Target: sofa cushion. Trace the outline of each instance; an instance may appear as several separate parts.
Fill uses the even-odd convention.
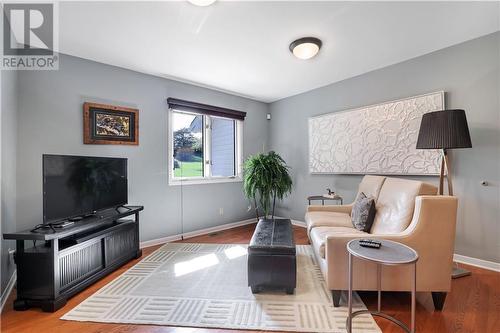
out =
[[[372,196],[375,200],[376,202],[377,200],[380,192],[386,178],[387,177],[370,175],[365,175],[359,185],[357,197],[362,193],[363,193],[368,197]]]
[[[306,213],[305,218],[306,223],[307,227],[307,231],[310,232],[312,228],[324,226],[337,227],[352,227],[352,224],[350,215],[346,213],[333,212],[325,211],[312,211]]]
[[[435,186],[419,181],[387,177],[380,191],[376,205],[376,215],[370,232],[374,234],[392,234],[404,231],[410,223],[413,216],[415,205],[415,200],[417,196],[424,195],[433,195],[437,194],[437,189]]]
[[[326,240],[330,235],[353,234],[359,234],[361,238],[363,235],[367,235],[367,233],[358,230],[352,227],[352,224],[351,227],[317,227],[313,228],[310,232],[310,239],[313,246],[318,252],[321,258],[325,258],[325,246]]]
[[[358,197],[354,203],[351,214],[351,218],[353,226],[358,230],[366,232],[369,232],[373,223],[375,215],[375,201],[372,196],[368,197],[362,192]]]

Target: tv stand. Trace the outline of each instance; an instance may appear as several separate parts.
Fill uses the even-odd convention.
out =
[[[69,298],[129,261],[140,257],[142,253],[139,247],[139,212],[143,210],[143,206],[126,206],[127,210],[120,212],[114,208],[99,212],[96,216],[86,218],[67,227],[59,229],[39,229],[33,232],[29,230],[13,233],[7,233],[3,235],[4,239],[11,239],[16,240],[16,249],[15,260],[17,267],[17,298],[14,302],[14,310],[26,310],[31,307],[41,307],[44,312],[53,312],[64,306]],[[117,221],[126,216],[135,216],[135,220]]]

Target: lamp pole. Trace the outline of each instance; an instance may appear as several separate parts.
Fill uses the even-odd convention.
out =
[[[439,190],[439,194],[442,195],[444,194],[444,179],[446,176],[448,187],[448,195],[453,196],[453,189],[451,175],[451,167],[447,151],[446,149],[442,149],[441,152],[441,167],[440,171]]]

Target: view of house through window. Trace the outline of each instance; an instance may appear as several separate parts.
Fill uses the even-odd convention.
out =
[[[178,178],[185,177],[204,177],[203,124],[203,116],[189,113],[174,112],[172,119],[173,133],[174,177]]]
[[[230,177],[237,175],[237,165],[236,161],[237,153],[237,120],[221,117],[178,111],[173,110],[172,113],[172,131],[173,153],[173,179],[195,178]]]
[[[212,176],[231,176],[235,175],[235,120],[223,118],[218,118],[212,117],[211,122],[211,170]]]

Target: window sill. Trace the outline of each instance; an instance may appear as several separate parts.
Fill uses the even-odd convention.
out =
[[[225,183],[230,183],[241,182],[244,180],[240,177],[222,177],[218,178],[208,178],[202,179],[204,178],[186,179],[169,179],[169,186],[192,185],[210,184]]]

